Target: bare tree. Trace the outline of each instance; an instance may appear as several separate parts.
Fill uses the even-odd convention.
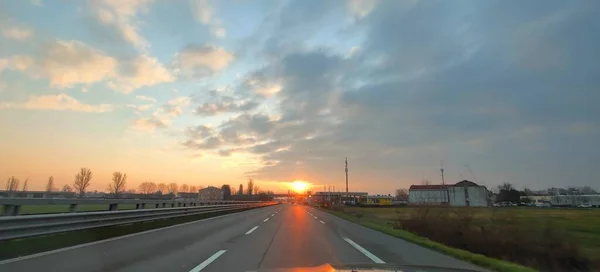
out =
[[[178,191],[178,187],[177,183],[170,183],[168,186],[167,190],[169,194],[171,194],[175,195]]]
[[[28,187],[28,180],[27,178],[24,182],[22,189],[23,192],[26,192]]]
[[[421,185],[431,185],[431,181],[426,179],[423,179],[421,183]]]
[[[190,192],[194,193],[198,193],[198,188],[195,186],[190,186],[189,191]]]
[[[72,188],[67,184],[65,184],[62,189],[62,192],[72,192]]]
[[[117,199],[125,190],[125,189],[127,177],[126,173],[122,173],[118,171],[113,173],[112,181],[109,185],[109,192],[115,196]]]
[[[12,192],[18,190],[19,184],[20,183],[18,179],[17,180],[14,176],[7,178],[6,187],[6,191]]]
[[[244,191],[243,189],[243,185],[241,184],[239,184],[238,194],[241,195],[243,195]]]
[[[159,183],[157,186],[157,191],[161,192],[161,194],[163,194],[167,192],[167,185],[163,183]]]
[[[251,177],[248,181],[247,186],[247,195],[252,195],[253,193],[253,191],[254,183],[252,178]]]
[[[230,186],[231,195],[236,195],[237,193],[237,191],[235,187]]]
[[[76,174],[73,186],[78,193],[80,197],[84,197],[86,189],[88,188],[91,183],[91,180],[93,175],[91,170],[87,168],[81,168],[79,173]]]
[[[153,182],[142,182],[138,187],[140,193],[145,194],[152,194],[156,192],[157,190],[157,185]]]
[[[54,183],[54,179],[53,176],[50,176],[48,179],[48,181],[46,187],[46,192],[50,192],[55,191]]]
[[[262,192],[260,192],[260,187],[258,185],[254,185],[253,188],[253,190],[254,194],[258,194]]]
[[[180,188],[180,192],[189,192],[189,185],[185,184],[183,184]]]
[[[395,194],[396,201],[397,200],[404,201],[408,201],[408,195],[409,197],[408,190],[403,188],[402,188],[400,189],[396,189]]]

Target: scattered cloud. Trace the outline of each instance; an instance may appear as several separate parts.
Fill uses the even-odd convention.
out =
[[[234,60],[234,55],[223,48],[206,45],[192,45],[194,46],[189,46],[176,55],[173,65],[178,73],[188,76],[196,77],[199,76],[206,76],[222,70],[228,66],[230,62]]]
[[[120,34],[123,39],[131,44],[140,51],[146,52],[149,45],[148,41],[139,33],[139,23],[136,17],[139,12],[147,12],[149,6],[154,0],[130,0],[126,1],[114,0],[98,0],[91,2],[91,7],[95,12],[98,19],[102,24],[114,27]]]
[[[227,32],[220,19],[216,18],[214,12],[214,8],[209,0],[191,0],[190,3],[192,12],[196,19],[198,21],[202,24],[208,26],[210,31],[212,35],[218,38],[223,38],[226,36]]]
[[[147,86],[154,86],[162,83],[173,82],[175,78],[163,65],[154,58],[145,55],[141,55],[131,61],[125,62],[121,66],[120,73],[114,78],[116,79],[108,84],[113,88],[124,93],[130,93],[139,88]]]
[[[136,95],[136,99],[143,101],[145,101],[153,103],[157,103],[157,100],[153,97],[146,96],[140,95]]]
[[[157,129],[162,129],[167,128],[169,124],[168,120],[161,119],[154,116],[146,118],[139,118],[134,120],[131,127],[136,130],[149,131],[153,131]]]
[[[168,101],[167,102],[163,104],[162,109],[164,113],[172,117],[176,117],[181,115],[182,114],[185,107],[189,104],[191,100],[190,97],[184,96],[180,97],[178,97]]]
[[[61,94],[57,95],[52,95],[30,96],[24,103],[14,103],[0,102],[0,109],[16,109],[39,110],[71,111],[82,112],[95,112],[93,113],[109,112],[113,110],[113,106],[108,104],[97,104],[97,105],[81,103],[76,99],[65,94]]]
[[[194,113],[201,116],[211,116],[219,114],[219,113],[232,112],[248,111],[256,108],[259,104],[258,102],[249,100],[249,101],[225,102],[208,103],[204,103],[195,109]]]
[[[33,30],[30,28],[16,25],[0,24],[0,31],[4,37],[11,39],[20,41],[24,41],[30,38],[33,34]]]
[[[35,57],[29,56],[18,56],[12,57],[9,61],[9,67],[15,69],[27,72],[36,77],[45,77],[49,79],[52,86],[64,88],[72,86],[79,83],[88,84],[94,83],[115,76],[114,72],[117,68],[119,64],[117,60],[104,54],[104,53],[78,41],[63,41],[59,40],[48,44],[41,50],[40,55]]]
[[[360,18],[367,16],[373,9],[377,3],[379,1],[377,0],[348,0],[347,3],[348,3],[348,7],[352,13],[356,16]]]
[[[58,40],[48,44],[40,50],[39,54],[35,56],[19,55],[4,61],[3,65],[9,68],[26,72],[32,76],[48,78],[52,87],[67,88],[79,84],[91,84],[107,80],[110,87],[124,93],[132,93],[135,89],[147,86],[152,86],[162,83],[175,81],[175,77],[155,59],[145,55],[141,55],[129,61],[120,61],[79,41],[64,41]]]

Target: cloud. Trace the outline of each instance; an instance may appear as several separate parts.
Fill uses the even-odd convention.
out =
[[[91,2],[91,7],[94,11],[98,19],[102,24],[114,27],[119,33],[124,40],[132,44],[136,48],[142,52],[146,52],[149,45],[148,41],[140,35],[138,27],[139,23],[136,17],[139,12],[147,12],[148,7],[154,0],[130,0],[126,1],[114,0],[98,0]]]
[[[145,55],[141,55],[129,61],[119,61],[88,45],[78,41],[67,41],[57,40],[41,48],[39,54],[35,56],[19,55],[4,61],[6,67],[25,72],[35,77],[44,77],[49,79],[51,87],[67,88],[79,84],[91,84],[106,81],[111,88],[126,93],[132,93],[135,89],[147,86],[152,86],[162,83],[175,81],[175,77],[155,59]]]
[[[136,95],[136,99],[143,101],[145,101],[153,103],[157,103],[157,100],[153,97],[146,96],[140,95]]]
[[[253,109],[257,107],[259,103],[255,101],[242,101],[238,102],[226,102],[208,103],[204,103],[195,109],[194,114],[202,116],[211,116],[216,115],[220,113],[231,112],[248,111]]]
[[[11,39],[20,41],[24,41],[30,38],[33,34],[33,30],[30,28],[22,26],[0,24],[0,31],[4,37]]]
[[[177,54],[173,63],[176,71],[183,75],[195,77],[202,76],[206,76],[224,69],[235,59],[234,55],[223,48],[206,45],[192,45],[194,46],[189,46]]]
[[[190,97],[184,96],[180,97],[178,97],[168,101],[164,104],[163,103],[162,109],[166,114],[172,116],[172,117],[176,117],[182,114],[183,112],[184,107],[185,107],[189,104],[191,100]]]
[[[57,95],[30,96],[27,101],[20,103],[10,103],[4,102],[0,103],[0,109],[16,109],[39,110],[71,111],[82,112],[91,112],[96,113],[109,112],[113,110],[113,106],[108,104],[101,104],[95,105],[82,103],[75,99],[65,94],[60,94]]]
[[[92,48],[85,44],[77,41],[62,41],[58,40],[49,44],[40,52],[40,56],[36,58],[29,56],[15,56],[8,60],[8,67],[18,70],[25,71],[36,77],[45,77],[49,79],[52,86],[61,87],[69,87],[77,83],[91,84],[105,79],[114,76],[114,72],[118,65],[118,61],[111,57],[104,55],[102,52]]]
[[[208,26],[210,31],[212,35],[218,38],[225,38],[227,31],[223,26],[221,20],[215,17],[214,11],[212,6],[209,0],[191,0],[190,3],[192,12],[196,19],[198,21],[202,24]]]
[[[348,0],[347,3],[348,3],[348,7],[354,15],[360,18],[367,16],[373,9],[377,3],[377,0]]]
[[[132,123],[132,128],[137,130],[148,131],[153,131],[157,129],[162,129],[167,128],[169,124],[168,120],[161,119],[154,116],[151,116],[153,117],[135,119]]]
[[[121,65],[120,73],[115,76],[115,80],[109,83],[112,88],[125,93],[130,93],[139,88],[147,86],[152,86],[164,83],[173,82],[175,78],[163,65],[154,58],[145,55],[141,55],[131,61],[125,62]]]

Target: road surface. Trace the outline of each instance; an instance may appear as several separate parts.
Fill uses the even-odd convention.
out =
[[[344,220],[324,212],[303,205],[281,204],[192,222],[48,252],[8,260],[0,261],[0,271],[179,271],[186,272],[213,271],[217,272],[230,271],[244,271],[264,269],[315,266],[324,264],[391,263],[406,265],[423,265],[485,271],[473,265]]]

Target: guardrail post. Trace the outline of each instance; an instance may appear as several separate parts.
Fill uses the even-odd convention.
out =
[[[187,203],[183,203],[183,207],[186,207],[187,205]]]
[[[175,207],[175,203],[171,203],[171,207]]]
[[[178,204],[178,207],[181,207],[182,205],[182,203],[180,201]]]
[[[75,204],[70,204],[69,207],[69,212],[72,213],[76,212],[77,210],[77,206],[79,205]]]
[[[109,211],[116,211],[118,208],[118,204],[116,203],[112,203],[114,204],[109,204]]]
[[[159,208],[159,204],[157,204],[159,203],[155,204],[155,208]]]
[[[3,208],[3,214],[6,216],[16,216],[20,214],[20,205],[4,205]]]
[[[140,204],[138,204],[140,203],[136,204],[136,209],[140,209]]]
[[[146,203],[141,203],[141,209],[145,209],[146,205]]]
[[[166,203],[162,203],[162,208],[166,208]]]

